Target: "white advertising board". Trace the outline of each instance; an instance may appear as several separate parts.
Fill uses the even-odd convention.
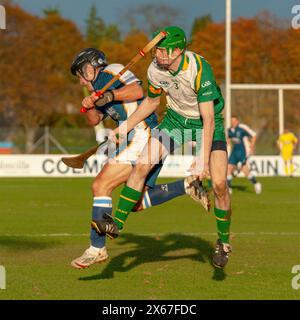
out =
[[[85,164],[83,169],[76,169],[68,168],[61,160],[62,155],[0,155],[0,177],[94,177],[101,169],[106,159],[102,156],[95,156],[90,158]],[[248,162],[253,173],[257,176],[276,176],[284,175],[284,168],[282,158],[279,156],[252,156]],[[193,158],[192,156],[175,156],[169,156],[166,160],[159,177],[182,177],[186,175],[186,172],[192,162]],[[296,156],[293,158],[294,166],[294,176],[300,176],[300,156]]]

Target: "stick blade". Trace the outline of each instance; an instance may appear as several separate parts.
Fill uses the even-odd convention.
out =
[[[99,146],[103,145],[106,141],[105,141],[101,143],[101,144],[94,147],[79,155],[72,157],[62,157],[61,159],[63,163],[72,168],[82,169],[86,160],[92,155],[95,154]]]
[[[64,164],[69,167],[73,168],[82,169],[84,165],[85,160],[78,156],[74,157],[62,157],[61,159]]]

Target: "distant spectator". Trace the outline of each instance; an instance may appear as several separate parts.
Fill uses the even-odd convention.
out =
[[[298,141],[297,137],[291,132],[287,129],[286,128],[282,134],[281,133],[277,141],[277,144],[284,162],[284,168],[286,177],[287,176],[292,176],[294,171],[293,159],[293,155],[294,151],[296,148]]]

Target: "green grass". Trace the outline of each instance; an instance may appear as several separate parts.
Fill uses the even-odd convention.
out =
[[[211,256],[216,238],[215,218],[206,213],[185,195],[159,207],[155,207],[141,213],[132,213],[120,238],[107,241],[110,257],[107,263],[95,265],[85,270],[75,270],[70,267],[70,261],[81,254],[89,244],[89,227],[91,199],[90,189],[91,179],[59,179],[0,179],[0,265],[5,266],[7,275],[7,290],[0,290],[0,299],[300,299],[300,292],[291,288],[292,275],[291,270],[294,265],[300,264],[300,179],[270,178],[260,179],[263,184],[263,194],[255,195],[251,187],[245,179],[236,179],[232,201],[233,205],[232,242],[234,250],[225,271],[215,270],[211,264]],[[116,202],[120,188],[113,194]]]

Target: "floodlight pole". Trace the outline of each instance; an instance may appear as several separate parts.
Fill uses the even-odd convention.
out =
[[[226,94],[225,107],[225,120],[226,128],[230,128],[231,110],[231,0],[226,0],[226,32],[225,63],[226,67],[225,78],[225,85],[226,89],[225,96]]]

